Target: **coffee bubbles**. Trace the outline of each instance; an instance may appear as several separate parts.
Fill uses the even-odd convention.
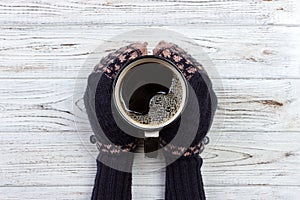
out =
[[[167,121],[175,115],[179,108],[182,101],[182,87],[180,83],[178,78],[174,76],[172,79],[172,82],[170,88],[168,88],[158,84],[146,84],[138,88],[133,94],[130,99],[129,104],[129,109],[126,109],[125,103],[123,103],[128,115],[133,119],[139,123],[144,124],[156,125]],[[142,100],[141,104],[138,103]],[[147,98],[149,95],[151,98]]]
[[[177,68],[177,67],[163,59],[152,56],[146,56],[138,59],[127,65],[121,70],[116,78],[114,96],[115,102],[117,109],[124,119],[133,125],[144,130],[159,129],[175,120],[183,110],[187,99],[187,84],[184,77]]]

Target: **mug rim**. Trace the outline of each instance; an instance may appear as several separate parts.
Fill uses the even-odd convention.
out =
[[[141,129],[147,131],[152,131],[159,130],[168,125],[178,118],[185,108],[187,103],[188,95],[189,91],[188,90],[188,84],[186,79],[182,73],[176,65],[172,62],[164,58],[158,56],[152,55],[143,55],[145,56],[140,56],[124,64],[119,71],[115,77],[113,84],[113,101],[115,105],[116,109],[123,119],[136,128]],[[177,74],[177,77],[180,77],[179,80],[181,83],[183,91],[183,99],[178,110],[171,118],[164,122],[156,125],[150,124],[143,124],[136,121],[126,114],[126,112],[122,105],[120,98],[120,95],[122,79],[118,79],[125,77],[126,73],[131,69],[141,64],[149,63],[157,63],[169,68],[173,73]]]

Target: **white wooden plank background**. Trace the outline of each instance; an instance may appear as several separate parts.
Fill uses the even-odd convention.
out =
[[[51,1],[47,0],[0,0],[0,7],[0,138],[0,200],[27,199],[90,199],[96,167],[94,157],[97,152],[93,144],[86,145],[90,131],[81,98],[77,95],[73,106],[73,88],[86,83],[85,73],[78,74],[88,56],[93,55],[95,47],[114,36],[129,30],[146,27],[157,27],[166,28],[184,34],[199,44],[210,57],[218,71],[219,76],[212,76],[214,82],[222,81],[223,88],[216,84],[215,88],[220,102],[214,124],[210,133],[211,143],[203,154],[204,159],[203,172],[207,199],[298,199],[300,192],[300,88],[300,59],[299,48],[300,42],[299,3],[295,0],[161,0],[110,0],[106,1],[86,0]],[[155,166],[160,166],[160,161],[149,160],[145,163],[134,163],[133,192],[134,199],[164,199],[164,170],[145,172]],[[79,134],[74,125],[73,117],[79,120]],[[95,62],[101,58],[95,58]]]

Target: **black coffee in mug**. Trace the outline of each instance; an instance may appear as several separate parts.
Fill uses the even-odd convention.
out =
[[[176,119],[184,109],[187,99],[187,83],[185,78],[176,66],[168,61],[155,56],[143,56],[131,62],[122,68],[115,80],[113,96],[116,107],[122,118],[131,125],[145,131],[145,137],[158,137],[159,130]]]

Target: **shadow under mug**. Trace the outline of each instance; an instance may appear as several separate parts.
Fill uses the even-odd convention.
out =
[[[148,55],[139,57],[131,61],[121,68],[114,81],[113,86],[113,102],[117,113],[126,124],[144,132],[144,150],[147,157],[156,157],[157,155],[159,131],[166,126],[178,118],[183,111],[187,103],[188,93],[188,84],[184,76],[175,64],[163,58],[152,55]]]

